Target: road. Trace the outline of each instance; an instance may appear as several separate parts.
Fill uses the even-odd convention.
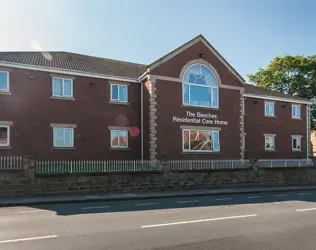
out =
[[[153,249],[174,250],[179,249],[219,249],[224,250],[239,249],[243,250],[266,249],[285,249],[289,250],[300,249],[316,249],[316,191],[298,192],[262,193],[251,194],[214,196],[202,196],[179,198],[139,200],[127,201],[42,205],[30,207],[12,207],[0,208],[0,250],[6,250],[21,249],[25,250],[88,249],[134,250]]]

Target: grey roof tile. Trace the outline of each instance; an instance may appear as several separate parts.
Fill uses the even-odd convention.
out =
[[[308,101],[310,100],[301,97],[293,96],[281,93],[281,92],[276,91],[260,87],[250,84],[244,84],[245,88],[245,93],[250,94],[265,96],[270,96],[284,98],[299,100],[304,101]]]
[[[52,68],[56,69],[65,70],[76,71],[84,73],[99,74],[109,76],[120,77],[125,78],[136,79],[142,75],[146,71],[147,67],[146,65],[133,63],[102,58],[66,52],[0,52],[0,62],[6,62],[23,64],[28,65]]]

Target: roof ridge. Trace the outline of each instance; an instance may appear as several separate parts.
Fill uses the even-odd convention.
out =
[[[115,62],[127,63],[143,66],[147,66],[147,64],[142,64],[134,62],[127,61],[114,59],[109,58],[101,57],[90,55],[83,54],[71,52],[68,52],[64,51],[64,53],[77,55],[86,56],[99,59],[107,60]]]

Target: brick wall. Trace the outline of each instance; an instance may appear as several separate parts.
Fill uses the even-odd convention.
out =
[[[282,102],[278,101],[274,102],[275,113],[275,117],[265,117],[264,110],[265,100],[253,98],[246,98],[245,103],[245,131],[246,135],[245,154],[246,159],[256,158],[257,159],[301,159],[307,157],[307,147],[306,134],[307,130],[306,121],[306,105],[301,105],[301,119],[292,119],[292,104],[287,102]],[[264,134],[276,134],[275,143],[275,151],[265,151],[265,147]],[[301,151],[292,151],[292,135],[298,135],[302,136],[301,143]]]
[[[0,156],[27,156],[33,159],[62,160],[115,159],[140,159],[140,146],[141,140],[140,135],[129,136],[128,150],[114,150],[110,148],[110,126],[119,127],[136,127],[140,130],[141,126],[140,119],[140,94],[141,88],[139,83],[132,83],[128,85],[128,105],[124,105],[110,102],[110,84],[109,80],[77,76],[66,76],[73,78],[73,88],[74,100],[64,100],[51,98],[52,94],[52,73],[44,72],[12,68],[10,74],[10,90],[13,95],[0,95],[1,121],[12,121],[11,132],[11,148],[0,150]],[[75,148],[67,149],[53,148],[53,132],[50,123],[76,124],[77,128],[74,129],[74,140]],[[94,83],[96,87],[90,87],[90,83]]]
[[[302,168],[281,168],[252,170],[210,171],[196,171],[141,173],[121,173],[100,175],[82,176],[66,176],[44,177],[37,177],[33,176],[33,170],[28,170],[8,172],[0,172],[0,196],[20,196],[43,195],[54,195],[77,194],[100,193],[139,192],[143,192],[201,188],[221,188],[244,187],[291,185],[301,185],[316,184],[316,168]]]
[[[311,133],[311,137],[312,151],[312,155],[315,156],[316,156],[316,131],[312,131]]]

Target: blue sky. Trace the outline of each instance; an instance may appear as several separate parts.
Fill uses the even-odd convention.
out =
[[[316,1],[311,0],[185,0],[59,0],[0,0],[0,21],[2,29],[0,41],[0,51],[33,50],[37,48],[48,50],[68,51],[115,59],[148,64],[191,39],[199,34],[203,34],[208,40],[243,77],[254,72],[260,67],[265,67],[273,57],[285,54],[295,55],[300,54],[307,55],[316,54]]]

